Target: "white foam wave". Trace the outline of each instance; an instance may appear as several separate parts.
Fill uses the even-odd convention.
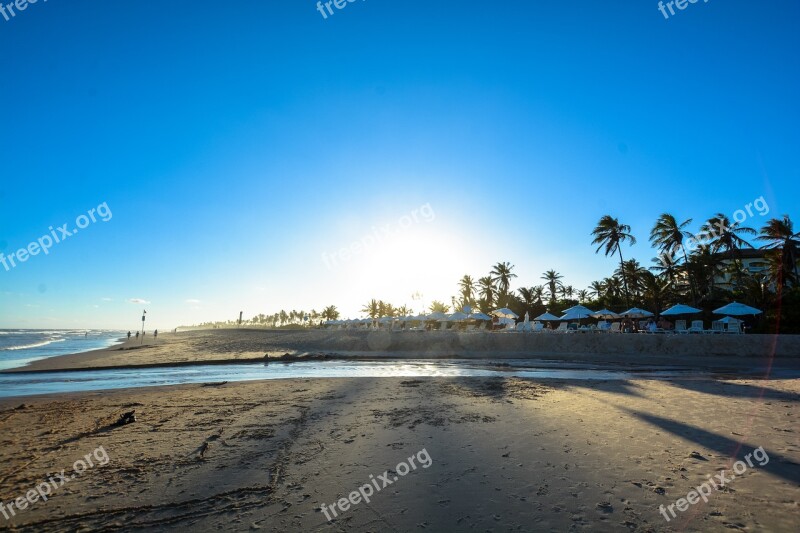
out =
[[[43,346],[48,345],[55,342],[62,342],[66,339],[61,338],[59,339],[51,339],[41,342],[32,344],[8,347],[0,349],[0,351],[10,351],[28,349],[35,348]]]

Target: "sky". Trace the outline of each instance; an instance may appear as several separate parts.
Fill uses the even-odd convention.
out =
[[[800,2],[700,1],[665,19],[655,1],[604,2],[363,0],[322,14],[313,0],[116,2],[42,0],[0,21],[0,253],[0,328],[137,328],[143,308],[148,310],[148,327],[164,329],[208,321],[336,305],[344,317],[358,317],[367,300],[378,298],[419,310],[435,299],[449,302],[462,275],[485,276],[497,261],[515,265],[514,288],[542,284],[542,272],[555,268],[577,290],[614,272],[615,260],[596,253],[589,233],[606,213],[631,226],[638,243],[622,253],[650,266],[649,229],[663,211],[693,221],[692,231],[718,211],[729,215],[762,197],[770,213],[752,212],[744,224],[759,228],[771,217],[786,214],[800,222],[800,53]],[[7,257],[24,248],[30,253],[12,266]]]

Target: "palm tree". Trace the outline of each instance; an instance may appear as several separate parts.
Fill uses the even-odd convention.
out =
[[[338,319],[340,314],[334,305],[332,305],[325,308],[322,312],[322,318],[330,320],[334,320]]]
[[[429,308],[431,312],[436,312],[449,313],[450,307],[440,301],[434,300],[431,304]]]
[[[522,302],[526,308],[530,308],[537,303],[537,296],[535,287],[531,287],[527,288],[524,287],[517,290],[518,293]]]
[[[594,298],[598,300],[602,299],[605,293],[605,287],[601,281],[593,281],[589,286],[589,294]]]
[[[758,233],[752,228],[741,226],[740,222],[731,223],[728,217],[722,213],[718,213],[707,221],[701,228],[701,233],[710,239],[709,244],[713,253],[726,252],[731,252],[735,253],[742,248],[752,248],[752,245],[741,237],[740,234],[755,235]]]
[[[740,234],[751,235],[755,235],[758,233],[752,228],[741,226],[740,222],[731,223],[727,216],[721,213],[718,213],[707,221],[701,228],[701,233],[710,239],[709,244],[713,253],[727,252],[732,256],[734,262],[738,268],[737,272],[741,271],[741,256],[739,252],[741,248],[752,248],[752,245],[741,237]],[[737,281],[740,286],[742,282],[741,274],[737,273]]]
[[[579,303],[583,303],[589,300],[589,291],[585,289],[577,291],[577,298],[578,296]]]
[[[677,250],[681,249],[684,259],[684,263],[688,262],[688,255],[684,245],[684,239],[689,239],[693,237],[692,234],[684,229],[692,222],[691,218],[679,224],[673,215],[664,212],[657,220],[650,234],[650,241],[657,247],[660,252],[660,258],[663,258],[661,262],[665,263],[670,261],[674,263],[673,259]],[[688,275],[693,304],[696,304],[696,291],[692,277]],[[674,275],[668,279],[674,281]]]
[[[564,286],[560,280],[564,277],[562,275],[553,270],[548,270],[543,275],[541,279],[545,280],[545,284],[550,297],[550,304],[556,303],[558,291]]]
[[[374,319],[380,317],[379,302],[373,299],[362,308],[361,312],[367,314],[370,318]]]
[[[507,262],[502,262],[495,265],[490,273],[492,280],[498,284],[500,293],[504,295],[508,294],[509,287],[511,278],[515,278],[518,276],[512,273],[514,266]]]
[[[636,238],[630,233],[631,229],[630,226],[619,223],[618,219],[614,218],[609,215],[603,215],[598,224],[591,234],[595,237],[591,244],[598,244],[597,253],[603,248],[606,256],[612,255],[618,252],[620,259],[620,267],[623,273],[623,284],[626,300],[626,304],[630,306],[630,297],[628,289],[627,280],[624,276],[623,259],[620,245],[626,241],[629,241],[631,245],[636,244]]]
[[[487,302],[488,306],[492,305],[495,299],[495,287],[494,282],[491,277],[487,276],[479,279],[478,282],[478,287],[481,295],[483,299]]]
[[[470,275],[464,275],[459,282],[459,285],[463,302],[468,305],[474,301],[474,296],[476,292],[476,286],[474,281]]]
[[[571,285],[566,285],[568,286],[563,286],[561,291],[562,295],[565,300],[570,299],[574,296],[575,290]]]
[[[789,280],[795,287],[800,281],[797,264],[800,259],[800,232],[796,233],[793,230],[793,223],[787,214],[782,219],[772,218],[760,231],[760,235],[756,239],[767,243],[761,248],[779,251],[780,265],[778,278],[779,282],[778,286],[781,291]]]

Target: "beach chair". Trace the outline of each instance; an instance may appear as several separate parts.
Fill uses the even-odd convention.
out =
[[[555,330],[553,331],[562,333],[568,331],[568,323],[566,322],[561,322],[558,328]]]
[[[613,322],[606,331],[610,333],[620,333],[621,331],[621,323],[619,322]]]
[[[688,331],[686,327],[686,320],[676,320],[675,325],[675,333],[688,333]]]
[[[731,333],[740,334],[742,333],[739,322],[730,322],[727,326],[725,333]]]
[[[521,323],[516,324],[515,329],[517,332],[521,332],[524,331],[524,323],[520,322]]]
[[[701,320],[693,320],[691,326],[688,330],[689,333],[703,333],[704,331],[703,321]]]
[[[544,324],[540,322],[534,322],[532,331],[536,333],[537,332],[542,332],[544,328]]]
[[[706,333],[714,333],[712,334],[721,333],[725,333],[725,327],[723,322],[719,321],[712,321],[712,326],[711,330],[706,330]]]

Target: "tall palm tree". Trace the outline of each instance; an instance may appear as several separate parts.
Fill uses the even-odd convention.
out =
[[[693,237],[691,233],[684,229],[692,222],[691,218],[679,224],[674,216],[668,213],[663,213],[657,220],[650,234],[650,241],[657,247],[664,262],[672,261],[678,250],[682,252],[684,263],[688,263],[688,255],[684,243],[684,239],[689,239]],[[696,294],[695,285],[691,277],[692,276],[688,276],[693,304],[696,304]],[[674,281],[674,275],[669,279]]]
[[[563,287],[563,283],[560,280],[564,277],[554,270],[548,270],[543,274],[542,279],[546,282],[545,284],[550,297],[550,303],[552,304],[556,302],[559,290]]]
[[[740,222],[731,223],[730,219],[722,213],[719,213],[707,220],[701,228],[701,233],[709,238],[709,242],[712,252],[716,253],[723,252],[730,252],[735,253],[742,248],[752,248],[752,245],[739,235],[756,235],[757,233],[753,228],[742,226]]]
[[[579,303],[583,303],[589,300],[589,291],[585,289],[577,291],[577,298],[578,296]]]
[[[482,297],[486,302],[488,306],[492,305],[495,299],[495,286],[494,282],[490,276],[486,276],[478,279],[478,286],[479,292]]]
[[[636,238],[630,233],[631,229],[629,225],[620,224],[619,220],[608,215],[604,215],[600,220],[591,234],[595,237],[591,244],[598,244],[597,253],[604,248],[604,252],[606,256],[619,252],[620,266],[623,273],[623,284],[626,300],[626,304],[630,306],[630,297],[626,278],[624,277],[623,258],[620,245],[628,240],[631,245],[636,244]]]
[[[788,215],[783,215],[782,219],[774,218],[768,221],[760,231],[760,235],[755,239],[767,243],[761,248],[780,251],[780,283],[779,288],[782,290],[788,280],[795,286],[800,282],[800,276],[798,276],[798,260],[800,260],[800,232],[794,233],[793,224]]]
[[[461,294],[462,299],[465,304],[469,304],[474,301],[474,296],[476,292],[476,285],[472,277],[468,275],[464,275],[459,282],[459,286]]]
[[[507,262],[502,262],[495,265],[490,273],[493,281],[497,283],[500,293],[504,295],[508,294],[508,290],[510,285],[510,279],[518,276],[512,273],[514,266]]]

